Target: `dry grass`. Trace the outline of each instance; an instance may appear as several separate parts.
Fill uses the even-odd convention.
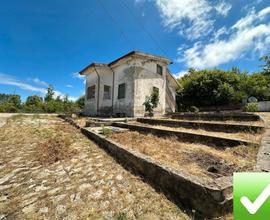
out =
[[[243,171],[252,170],[256,162],[256,155],[259,148],[251,146],[247,147],[241,146],[224,150],[216,149],[206,145],[196,144],[191,144],[180,142],[175,138],[162,138],[151,135],[147,135],[136,132],[125,132],[121,133],[113,133],[107,137],[121,144],[125,147],[139,152],[162,164],[183,172],[193,174],[209,180],[209,178],[230,175],[236,171]],[[216,169],[215,174],[206,170],[212,167]]]
[[[184,132],[189,133],[200,134],[204,135],[208,135],[212,136],[219,137],[234,139],[240,139],[245,140],[256,143],[259,143],[262,137],[262,134],[258,133],[250,132],[243,132],[229,133],[214,131],[207,131],[203,129],[199,129],[185,128],[180,127],[176,128],[177,127],[171,127],[159,125],[151,125],[143,123],[137,122],[129,122],[132,124],[140,125],[150,127],[162,129],[167,130]]]
[[[59,161],[61,160],[70,159],[78,152],[74,149],[70,149],[71,141],[67,139],[60,137],[56,137],[58,138],[54,138],[44,141],[46,142],[39,143],[35,151],[36,157],[43,165],[47,164],[51,164]]]
[[[157,192],[145,182],[130,173],[121,166],[101,149],[83,135],[76,129],[56,117],[43,117],[34,119],[33,117],[19,117],[11,121],[0,129],[0,179],[13,172],[16,171],[16,175],[11,178],[5,185],[9,185],[10,187],[0,192],[0,197],[8,195],[7,201],[0,202],[0,214],[8,215],[8,219],[115,219],[118,217],[125,216],[129,219],[177,219],[181,220],[190,218],[184,212],[171,202],[162,194]],[[76,149],[77,153],[68,158],[54,163],[43,165],[37,159],[38,154],[36,151],[43,143],[46,143],[45,149],[49,155],[60,155],[48,146],[54,146],[61,149],[60,152],[67,148]],[[23,211],[24,203],[31,203],[25,208],[34,208],[26,212]],[[57,211],[59,206],[66,208],[62,214]],[[48,209],[47,213],[40,212],[41,209]],[[38,199],[32,204],[32,199]],[[39,153],[44,153],[42,148]],[[63,143],[66,139],[68,143]]]

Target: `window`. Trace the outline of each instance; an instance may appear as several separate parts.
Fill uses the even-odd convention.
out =
[[[125,94],[126,86],[124,82],[122,85],[121,83],[118,87],[118,99],[122,99],[125,98]]]
[[[163,67],[161,65],[157,64],[157,73],[161,75],[162,75],[163,71]]]
[[[90,99],[95,99],[95,85],[88,87],[87,90],[87,97],[88,101]]]
[[[111,99],[111,87],[106,85],[104,85],[104,90],[103,99],[105,100],[108,99],[106,100]]]

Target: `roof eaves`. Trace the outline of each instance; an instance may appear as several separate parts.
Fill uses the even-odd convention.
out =
[[[115,60],[108,64],[110,66],[114,65],[115,64],[121,60],[130,56],[135,55],[143,56],[147,57],[151,57],[160,59],[165,60],[170,64],[172,64],[172,63],[168,58],[156,55],[146,53],[138,51],[132,51],[128,53]]]
[[[84,75],[84,72],[89,69],[93,67],[100,67],[109,66],[107,64],[99,63],[91,63],[91,64],[87,66],[79,72],[80,75]]]

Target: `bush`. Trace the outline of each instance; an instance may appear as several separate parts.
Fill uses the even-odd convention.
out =
[[[213,106],[226,105],[234,101],[241,101],[239,100],[235,100],[235,91],[239,90],[240,82],[240,76],[236,73],[232,71],[224,71],[215,69],[213,70],[193,71],[183,77],[179,81],[183,88],[179,92],[179,102],[187,106],[195,106],[193,105],[202,106]]]
[[[244,110],[248,112],[254,112],[258,111],[258,104],[256,103],[249,103],[245,105]]]
[[[101,134],[105,136],[107,136],[111,134],[112,133],[112,129],[104,127],[103,125],[101,129]]]
[[[18,112],[18,108],[12,103],[7,102],[7,103],[0,104],[0,112],[7,113],[14,113]]]
[[[266,74],[260,73],[255,73],[249,74],[245,72],[241,72],[236,69],[226,71],[215,69],[213,70],[189,71],[189,73],[180,79],[178,80],[182,88],[178,91],[177,98],[177,104],[179,108],[184,109],[187,107],[196,105],[197,106],[218,106],[233,105],[241,102],[242,100],[252,96],[256,97],[260,101],[265,101],[270,99],[270,76]]]
[[[158,88],[156,88],[154,87],[152,92],[150,96],[146,97],[146,101],[142,104],[145,106],[145,110],[148,114],[148,116],[152,117],[154,114],[154,109],[157,108],[159,101],[159,92]]]

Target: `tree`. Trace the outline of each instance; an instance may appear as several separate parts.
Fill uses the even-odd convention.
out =
[[[23,108],[24,110],[24,111],[32,113],[43,112],[44,112],[43,100],[42,97],[36,96],[38,95],[35,95],[27,97],[27,99]]]
[[[256,97],[259,101],[266,101],[270,99],[270,76],[269,76],[265,74],[257,73],[253,73],[253,74],[248,76],[246,80],[246,84],[245,91],[248,97],[252,96]]]
[[[3,112],[18,112],[21,107],[21,99],[19,95],[11,94],[6,94],[2,93],[4,94],[0,94],[0,111]]]
[[[21,106],[21,99],[19,95],[11,95],[8,101],[10,104],[14,105],[15,108],[19,109]]]
[[[27,97],[26,103],[25,104],[29,106],[31,105],[34,106],[40,106],[43,100],[42,97],[36,96],[38,95],[35,95]]]
[[[152,92],[150,96],[146,97],[146,101],[142,104],[145,106],[145,111],[149,113],[148,114],[151,118],[154,114],[154,109],[158,106],[159,100],[159,92],[158,88],[156,88],[154,87]]]
[[[47,92],[44,99],[46,103],[47,102],[52,101],[55,93],[54,90],[53,86],[51,85],[49,85],[48,89],[47,87]]]
[[[270,55],[266,55],[264,56],[260,59],[260,60],[264,62],[263,66],[262,64],[263,69],[262,72],[267,75],[270,75]]]
[[[240,75],[235,71],[224,71],[215,69],[213,70],[207,70],[195,71],[193,70],[179,80],[182,87],[178,93],[178,100],[182,105],[187,106],[214,106],[225,105],[229,104],[233,102],[239,102],[240,97],[236,98],[235,93],[239,90],[240,84]]]
[[[85,103],[85,96],[84,95],[82,96],[78,99],[77,99],[75,103],[76,103],[76,104],[80,109],[84,109]]]

